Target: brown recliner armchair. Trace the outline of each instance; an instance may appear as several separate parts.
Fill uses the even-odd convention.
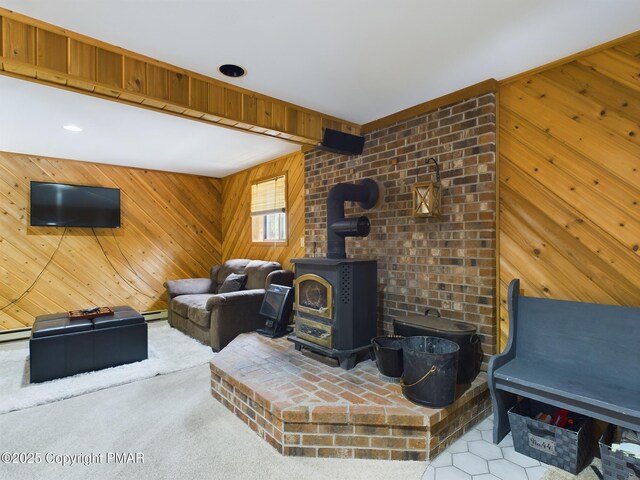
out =
[[[267,287],[271,284],[292,286],[294,273],[283,269],[278,262],[242,259],[234,259],[212,267],[210,278],[199,278],[167,281],[163,284],[167,290],[168,302],[168,320],[170,325],[218,351],[223,348],[239,334],[252,331],[264,326],[265,319],[258,314]]]

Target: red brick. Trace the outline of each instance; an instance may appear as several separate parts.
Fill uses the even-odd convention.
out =
[[[307,446],[332,446],[334,443],[334,437],[331,435],[310,435],[304,434],[306,435],[302,435],[302,445]]]
[[[407,446],[412,449],[425,449],[426,447],[426,438],[410,438],[408,439],[407,440]]]
[[[380,435],[389,435],[392,430],[388,427],[375,426],[367,425],[355,425],[355,435],[365,435],[369,436]]]
[[[328,424],[319,424],[318,427],[318,433],[329,433],[339,435],[352,435],[355,430],[353,425]]]
[[[336,396],[330,393],[322,391],[318,391],[317,393],[316,391],[316,396],[325,402],[334,403],[338,402],[340,399]]]
[[[309,411],[308,407],[304,406],[294,406],[282,411],[282,419],[286,422],[290,422],[301,423],[306,422],[310,419]]]
[[[383,448],[392,449],[405,449],[407,446],[407,441],[405,438],[383,437],[371,437],[371,447]]]
[[[353,458],[353,452],[354,452],[352,448],[318,448],[318,452],[317,456],[327,458],[327,457],[334,458]]]
[[[348,392],[342,392],[339,396],[344,399],[351,403],[356,404],[363,404],[367,403],[367,401],[356,395],[352,393]]]
[[[369,406],[363,406],[351,405],[349,408],[349,423],[364,425],[384,425],[386,421],[385,415],[385,411],[383,407]]]
[[[315,375],[314,375],[310,373],[304,372],[300,374],[300,377],[310,382],[317,383],[321,382],[321,379]]]
[[[274,438],[271,436],[267,434],[265,434],[265,440],[280,453],[282,453],[283,447],[283,445]]]
[[[419,451],[403,450],[405,451],[392,450],[390,452],[391,456],[391,460],[402,460],[421,461],[425,461],[429,458],[426,451]]]
[[[283,437],[283,443],[287,445],[299,445],[301,441],[301,435],[297,434],[284,434]]]
[[[338,446],[370,447],[370,437],[366,436],[336,435],[335,440],[335,445]]]
[[[408,426],[421,426],[425,424],[425,417],[405,408],[387,407],[386,409],[386,421],[388,424]]]
[[[390,400],[374,393],[368,392],[361,394],[361,397],[377,405],[385,406],[389,405],[393,405],[393,401]],[[370,390],[371,388],[372,387],[367,388]]]
[[[284,432],[303,433],[313,433],[317,432],[318,428],[318,424],[306,423],[284,423]]]
[[[311,457],[317,457],[317,449],[315,448],[304,447],[292,446],[285,446],[283,449],[283,454],[288,456]]]
[[[318,383],[318,387],[319,387],[327,391],[335,394],[340,392],[344,390],[333,382],[325,381]]]
[[[364,459],[390,459],[390,450],[372,449],[360,449],[356,448],[358,449],[354,449],[354,457]]]
[[[347,406],[315,406],[311,412],[311,421],[318,423],[331,423],[346,424],[348,417],[348,410]]]

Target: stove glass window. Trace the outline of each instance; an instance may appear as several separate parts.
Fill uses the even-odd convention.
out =
[[[318,275],[310,274],[300,276],[295,282],[296,286],[296,306],[299,311],[310,313],[331,319],[332,294],[332,287],[327,281]]]

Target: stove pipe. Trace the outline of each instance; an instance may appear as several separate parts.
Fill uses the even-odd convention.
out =
[[[355,218],[345,218],[344,201],[357,201],[363,210],[372,208],[378,202],[379,191],[377,183],[370,179],[364,179],[358,184],[338,183],[330,190],[327,199],[327,258],[346,259],[345,238],[349,236],[366,237],[370,231],[370,223],[366,215]]]

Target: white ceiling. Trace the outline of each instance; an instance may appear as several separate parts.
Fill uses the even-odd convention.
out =
[[[0,75],[0,103],[2,110],[0,117],[0,150],[5,151],[159,170],[221,177],[300,149],[298,145],[253,134],[249,134],[179,117],[93,97]],[[68,124],[80,126],[84,131],[77,133],[62,129]]]
[[[640,1],[632,0],[207,0],[0,0],[1,6],[167,62],[356,123],[365,123],[490,78],[502,79],[633,32],[640,30]],[[157,166],[171,171],[181,166],[180,149],[162,143],[164,132],[149,124],[156,133],[148,146],[137,140],[137,158],[149,162],[143,147],[151,149],[150,156],[159,151],[174,155],[173,167]],[[207,159],[213,173],[216,162],[226,162],[226,171],[243,169],[230,149],[219,155],[215,150],[226,141],[211,140],[217,146],[201,145],[197,156],[192,148],[190,156]],[[131,161],[125,157],[130,144],[115,140],[108,128],[102,157],[122,158],[122,164]],[[247,76],[230,81],[217,72],[218,65],[232,62],[247,68]],[[194,129],[207,127],[212,136],[235,133],[191,122]],[[82,152],[83,160],[97,161],[94,155]],[[279,154],[262,152],[264,161]],[[265,139],[280,148],[281,142]],[[103,107],[91,107],[96,114]],[[143,112],[152,121],[152,112]],[[0,150],[5,142],[0,136]]]

